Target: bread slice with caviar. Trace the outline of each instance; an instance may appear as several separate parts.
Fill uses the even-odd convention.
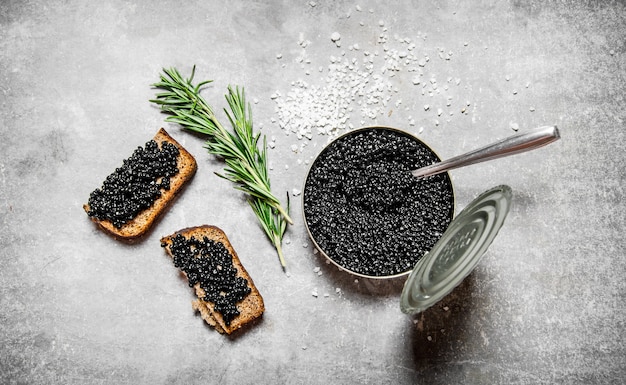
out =
[[[161,237],[161,245],[172,258],[175,266],[179,268],[188,281],[190,287],[194,288],[197,299],[192,302],[193,309],[199,312],[203,319],[221,333],[230,334],[247,325],[262,315],[265,309],[263,299],[252,279],[244,267],[225,233],[216,226],[204,225],[183,229],[169,236]]]
[[[138,147],[129,158],[125,159],[122,165],[107,177],[101,187],[91,193],[88,202],[83,207],[91,219],[107,232],[122,239],[132,239],[142,236],[152,225],[179,193],[186,183],[191,180],[197,170],[197,163],[193,156],[161,127],[152,139],[142,147]]]

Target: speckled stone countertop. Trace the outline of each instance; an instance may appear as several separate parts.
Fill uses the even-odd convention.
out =
[[[626,7],[622,1],[529,1],[403,1],[384,3],[372,1],[110,1],[86,2],[72,1],[5,1],[0,4],[0,127],[3,143],[0,159],[0,380],[4,384],[108,384],[279,383],[296,384],[363,383],[386,384],[617,384],[626,380],[626,268],[624,232],[625,144]],[[563,139],[537,151],[452,171],[457,213],[482,191],[504,183],[513,189],[513,207],[500,233],[475,271],[437,305],[414,317],[401,312],[398,305],[404,278],[385,281],[356,278],[327,263],[310,242],[303,222],[300,191],[310,162],[334,134],[366,125],[392,126],[413,133],[447,158],[537,126],[557,124]],[[290,198],[294,226],[289,227],[283,245],[289,273],[282,272],[274,251],[241,194],[216,174],[224,165],[205,151],[203,138],[164,121],[164,115],[150,103],[161,68],[176,67],[187,77],[195,64],[197,80],[214,79],[202,93],[222,118],[227,85],[244,86],[253,110],[255,127],[267,136],[273,190]],[[198,159],[196,176],[147,236],[129,245],[107,235],[92,224],[81,207],[109,173],[162,126]],[[229,338],[206,326],[190,306],[193,294],[160,246],[159,238],[183,227],[212,223],[225,231],[265,299],[266,311],[260,322]]]

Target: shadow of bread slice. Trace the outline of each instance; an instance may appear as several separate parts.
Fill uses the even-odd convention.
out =
[[[89,217],[103,229],[114,236],[125,239],[133,239],[145,234],[164,210],[174,199],[184,186],[195,174],[197,167],[194,157],[165,131],[162,127],[144,147],[140,147],[128,158],[104,181],[102,186],[91,193],[88,203],[83,206]]]
[[[198,298],[191,303],[195,311],[199,311],[203,319],[221,333],[230,334],[243,327],[262,315],[265,309],[263,299],[226,235],[221,229],[215,226],[204,225],[184,229],[165,237],[161,238],[161,245],[173,259],[175,266],[179,268],[186,277]]]

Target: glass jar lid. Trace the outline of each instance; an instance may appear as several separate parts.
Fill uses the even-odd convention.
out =
[[[510,186],[502,185],[493,188],[481,194],[473,201],[452,221],[443,235],[433,248],[418,261],[404,285],[400,300],[400,306],[402,311],[408,314],[416,314],[425,310],[447,295],[467,277],[477,265],[499,231],[508,213],[511,202],[512,192]]]

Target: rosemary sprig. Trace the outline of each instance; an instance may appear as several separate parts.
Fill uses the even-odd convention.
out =
[[[252,113],[250,105],[246,103],[244,89],[228,87],[226,98],[231,111],[224,109],[233,128],[233,132],[226,130],[217,119],[211,107],[200,94],[201,88],[212,80],[203,81],[193,86],[195,65],[189,78],[184,79],[175,68],[163,69],[164,73],[160,75],[160,80],[152,86],[165,92],[156,93],[156,98],[149,101],[156,104],[169,115],[166,121],[179,124],[185,129],[204,134],[208,136],[205,146],[209,152],[223,159],[226,164],[223,174],[215,173],[219,176],[235,183],[234,187],[250,195],[249,202],[267,236],[276,249],[283,269],[285,265],[281,244],[288,223],[293,223],[288,213],[289,202],[285,211],[280,201],[271,191],[267,165],[266,140],[264,135],[259,151],[260,133],[254,134],[252,120]]]

